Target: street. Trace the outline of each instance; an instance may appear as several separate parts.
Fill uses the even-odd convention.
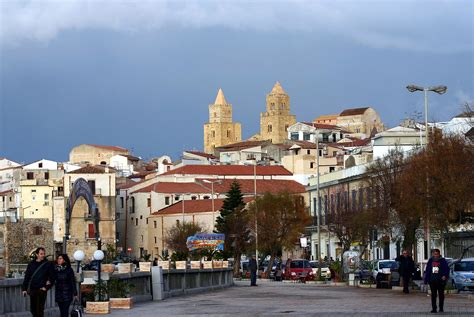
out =
[[[413,291],[407,296],[400,291],[384,289],[366,289],[350,287],[340,287],[310,284],[271,282],[258,280],[259,284],[256,288],[248,286],[249,281],[237,281],[235,286],[227,289],[194,295],[171,298],[158,302],[139,303],[130,311],[123,310],[119,311],[114,310],[111,316],[128,316],[133,315],[142,317],[147,316],[274,316],[282,315],[305,316],[405,316],[409,315],[424,316],[432,316],[430,298],[424,293]],[[468,299],[468,293],[446,295],[445,306],[445,312],[437,315],[450,316],[474,316],[474,301]]]

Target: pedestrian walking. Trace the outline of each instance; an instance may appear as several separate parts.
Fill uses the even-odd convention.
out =
[[[73,299],[78,300],[78,294],[76,284],[75,275],[73,270],[71,266],[70,260],[67,254],[60,254],[56,260],[56,264],[54,267],[54,278],[53,282],[55,285],[55,299],[60,309],[60,317],[68,317],[69,313],[69,308],[73,300]]]
[[[44,247],[39,247],[34,251],[35,259],[28,264],[22,286],[22,294],[25,298],[28,294],[30,297],[30,310],[33,316],[34,317],[43,317],[46,299],[47,295],[47,291],[51,288],[53,278],[54,280],[51,264],[47,261]]]
[[[257,286],[256,282],[257,276],[257,272],[258,266],[255,255],[252,255],[251,259],[249,261],[248,268],[250,272],[251,283],[250,286]]]
[[[400,275],[402,278],[403,288],[403,292],[407,294],[409,293],[409,283],[411,278],[412,278],[415,271],[415,265],[413,259],[409,253],[408,250],[403,250],[402,255],[398,256],[395,260],[400,263],[399,264],[399,269]]]
[[[437,297],[439,297],[439,312],[444,312],[444,291],[447,281],[449,277],[449,267],[447,261],[440,254],[440,249],[433,249],[432,256],[429,260],[426,267],[424,279],[424,283],[430,285],[431,293],[432,310],[431,313],[437,313]]]

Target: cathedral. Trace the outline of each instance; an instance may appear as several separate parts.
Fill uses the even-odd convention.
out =
[[[296,123],[296,117],[290,113],[290,98],[278,81],[266,98],[266,112],[262,112],[260,116],[260,132],[249,139],[254,140],[268,140],[275,144],[283,143],[288,137],[287,128]],[[215,102],[209,106],[209,122],[204,125],[204,152],[214,154],[214,148],[242,141],[240,122],[235,124],[232,120],[232,105],[226,102],[222,89],[219,89]]]

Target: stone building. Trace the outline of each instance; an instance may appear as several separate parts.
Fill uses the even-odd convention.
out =
[[[379,115],[373,108],[369,107],[362,108],[357,108],[347,109],[341,112],[337,118],[337,123],[336,125],[343,128],[347,131],[351,132],[357,137],[362,138],[366,138],[384,130],[384,126]]]
[[[266,112],[261,113],[260,120],[260,134],[256,137],[261,140],[269,140],[275,144],[283,143],[287,138],[287,129],[296,122],[296,117],[290,113],[290,97],[283,89],[279,82],[277,82],[270,93],[266,96]]]
[[[69,157],[69,162],[75,164],[79,164],[83,165],[87,164],[94,165],[111,165],[110,161],[113,156],[118,155],[128,155],[130,154],[128,150],[124,148],[116,146],[110,146],[87,144],[83,144],[73,148],[70,152]]]
[[[106,244],[116,244],[116,230],[115,223],[116,201],[116,190],[115,185],[116,179],[115,170],[107,167],[99,166],[87,166],[64,175],[64,197],[69,197],[71,187],[76,179],[83,178],[88,182],[92,192],[100,214],[99,232],[104,249]],[[67,254],[73,254],[75,250],[81,250],[85,252],[86,258],[90,259],[93,253],[97,248],[93,223],[93,218],[90,213],[85,199],[81,197],[77,200],[72,211],[70,227],[70,239],[67,244]],[[64,232],[64,218],[58,219],[58,229],[63,236]]]
[[[10,264],[19,263],[27,263],[29,254],[39,246],[46,248],[46,254],[52,256],[47,259],[51,260],[55,255],[53,239],[53,230],[52,223],[45,219],[24,219],[17,222],[6,221],[6,222],[0,224],[0,267],[4,267],[7,272],[10,270]]]
[[[204,125],[204,151],[207,153],[214,153],[215,146],[217,147],[241,141],[241,125],[237,122],[233,122],[232,117],[232,105],[227,102],[224,96],[222,89],[219,89],[215,102],[209,106],[209,122]]]

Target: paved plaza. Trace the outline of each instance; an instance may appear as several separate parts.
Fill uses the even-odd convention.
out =
[[[428,294],[414,291],[407,296],[400,291],[384,289],[366,289],[350,287],[340,287],[310,284],[302,284],[261,281],[258,287],[250,287],[248,282],[237,281],[233,287],[195,295],[176,297],[157,302],[138,303],[131,311],[113,311],[111,315],[115,317],[132,315],[141,317],[150,316],[278,316],[282,315],[303,316],[429,316],[437,315],[450,316],[474,316],[474,301],[468,299],[468,294],[446,294],[445,313],[430,314],[431,306]]]

